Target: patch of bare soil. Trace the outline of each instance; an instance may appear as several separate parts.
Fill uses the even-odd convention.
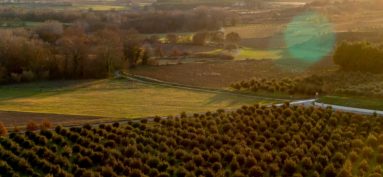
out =
[[[293,75],[297,75],[297,73],[293,73],[285,70],[279,67],[269,60],[259,60],[257,61],[249,60],[243,61],[226,61],[202,63],[191,63],[174,65],[158,66],[153,66],[139,67],[129,72],[133,74],[145,76],[169,82],[174,82],[187,85],[214,88],[221,88],[228,87],[231,83],[256,77],[268,78],[285,77]]]
[[[141,66],[129,71],[132,74],[144,76],[168,82],[172,82],[187,85],[211,88],[228,88],[232,83],[257,77],[260,78],[266,78],[297,77],[308,75],[326,73],[336,70],[338,68],[333,64],[331,56],[329,56],[316,63],[309,66],[301,66],[294,61],[284,60],[279,61],[267,60],[247,60],[237,61],[227,60],[229,61],[222,60],[213,62],[197,63],[189,63],[172,65],[152,66]]]

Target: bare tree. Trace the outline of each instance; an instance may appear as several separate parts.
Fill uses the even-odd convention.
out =
[[[61,22],[55,21],[47,21],[37,26],[34,30],[37,35],[42,39],[45,41],[50,42],[54,42],[63,34],[64,30],[63,25]]]

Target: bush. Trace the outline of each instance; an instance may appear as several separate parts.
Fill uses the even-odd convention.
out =
[[[10,166],[4,161],[0,160],[0,174],[7,176],[11,176],[16,175],[11,166]]]
[[[184,177],[188,174],[187,170],[181,167],[179,167],[176,171],[175,175],[176,173],[176,177]]]
[[[378,155],[377,158],[377,162],[381,164],[383,164],[383,153],[382,153]]]
[[[286,159],[284,163],[285,169],[286,172],[290,174],[292,174],[296,171],[297,167],[297,165],[295,161],[291,159]]]
[[[29,82],[34,80],[35,78],[35,73],[34,75],[33,71],[23,71],[21,75],[21,78],[19,78],[23,81]]]
[[[369,164],[368,164],[367,160],[363,159],[360,163],[359,166],[359,170],[363,172],[368,172],[369,168]]]
[[[261,167],[257,166],[254,166],[250,168],[249,172],[249,176],[256,177],[263,177],[264,173],[264,172]]]
[[[351,151],[349,156],[350,156],[351,163],[352,161],[353,163],[357,161],[359,158],[359,156],[357,152],[353,151]]]
[[[374,135],[370,134],[367,138],[367,144],[372,147],[376,147],[378,144],[378,140]]]
[[[313,165],[312,161],[310,157],[303,157],[302,160],[302,166],[307,169],[311,169]]]
[[[221,163],[217,162],[215,162],[214,164],[213,162],[212,169],[216,172],[217,172],[222,169],[222,167]]]
[[[238,170],[239,171],[235,171],[233,175],[233,177],[245,177],[245,176],[242,172]]]
[[[330,163],[330,164],[325,167],[324,172],[325,176],[328,177],[336,177],[337,175],[337,171],[333,164]]]
[[[233,159],[230,164],[230,169],[233,171],[235,171],[240,168],[240,166],[236,159]]]
[[[338,177],[353,177],[352,173],[348,170],[345,169],[341,169],[338,175]]]
[[[302,177],[304,176],[300,173],[295,173],[294,172],[293,177]]]
[[[27,131],[35,131],[39,129],[39,128],[38,124],[33,121],[32,121],[28,122],[28,123],[26,127]]]
[[[52,123],[48,120],[43,120],[41,123],[40,129],[41,128],[43,130],[50,129],[52,127]]]
[[[101,175],[104,177],[117,177],[118,175],[114,172],[112,168],[108,166],[104,167],[102,167]]]
[[[371,147],[365,146],[367,147],[364,147],[362,151],[363,157],[367,158],[368,159],[372,158],[374,151]]]
[[[162,172],[156,177],[170,177],[168,173]]]
[[[80,157],[78,161],[79,166],[83,168],[88,168],[92,166],[93,164],[92,160],[88,157]]]
[[[7,128],[5,126],[1,121],[0,124],[0,136],[6,136],[8,132]]]
[[[161,117],[157,116],[155,116],[154,119],[155,122],[159,123],[161,121]]]
[[[158,164],[159,166],[160,160],[158,158],[152,157],[146,162],[149,166],[149,167],[153,168],[157,168]]]
[[[378,137],[378,141],[380,145],[383,145],[383,133],[381,133]]]
[[[383,145],[379,145],[378,148],[377,148],[379,153],[383,154]]]
[[[219,153],[215,152],[213,152],[210,156],[209,161],[212,163],[221,161],[221,157]]]

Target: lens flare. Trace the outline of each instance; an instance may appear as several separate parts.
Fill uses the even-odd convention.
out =
[[[301,15],[294,17],[292,21],[288,25],[284,32],[284,38],[287,50],[291,58],[300,60],[306,63],[314,63],[320,60],[324,57],[328,55],[334,48],[336,39],[333,30],[332,24],[328,21],[326,17],[314,12],[306,12]]]

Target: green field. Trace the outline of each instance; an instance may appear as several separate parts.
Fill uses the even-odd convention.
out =
[[[280,50],[258,50],[244,47],[237,50],[229,51],[221,49],[217,49],[207,52],[201,52],[204,54],[212,54],[217,55],[221,54],[230,55],[234,56],[234,60],[244,60],[248,59],[251,60],[270,59],[276,60],[282,58],[282,51]]]
[[[263,23],[261,24],[239,25],[225,28],[225,33],[227,34],[231,32],[235,32],[239,34],[242,39],[246,39],[263,38],[271,37],[283,31],[285,24],[271,23]]]
[[[127,8],[126,6],[112,5],[105,5],[89,4],[90,5],[86,4],[73,4],[72,8],[77,9],[83,10],[87,10],[91,9],[95,11],[101,11],[118,10],[126,10]]]
[[[158,115],[164,115],[177,114],[183,111],[188,112],[203,112],[220,108],[235,108],[245,104],[268,103],[268,101],[258,100],[253,97],[249,97],[234,95],[227,93],[213,93],[174,88],[145,84],[123,80],[98,80],[94,81],[84,81],[80,82],[74,81],[69,81],[36,83],[5,86],[0,87],[0,110],[29,112],[50,113],[77,115],[86,115],[106,117],[125,118],[133,118]]]
[[[281,59],[282,57],[281,51],[277,50],[256,50],[249,48],[242,48],[238,54],[235,57],[236,60],[251,59]]]
[[[6,3],[0,4],[4,7],[20,8],[29,9],[44,9],[65,10],[87,10],[91,9],[95,11],[100,11],[119,10],[126,10],[130,8],[127,6],[122,5],[106,4],[102,4],[82,3],[72,3],[74,4],[68,3],[40,3],[32,3],[26,2],[24,3]]]
[[[344,96],[325,96],[321,98],[320,97],[319,102],[336,105],[351,107],[368,109],[377,110],[383,110],[383,99],[379,98],[367,97]]]

